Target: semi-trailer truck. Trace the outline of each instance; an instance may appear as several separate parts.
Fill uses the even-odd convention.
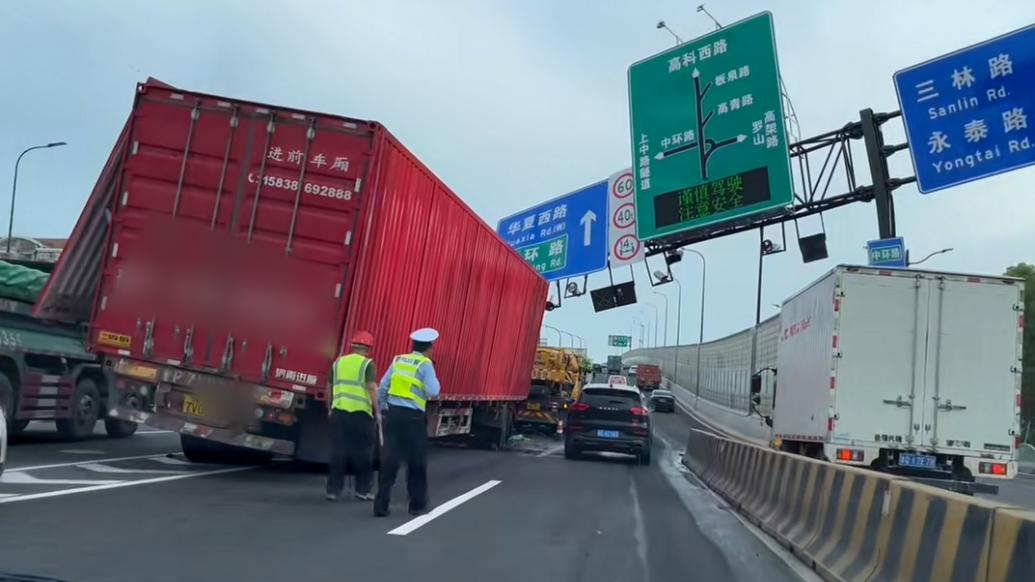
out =
[[[442,332],[433,356],[443,393],[428,406],[429,436],[481,433],[505,440],[518,403],[525,400],[547,294],[547,283],[383,125],[368,121],[182,90],[151,79],[138,85],[129,117],[35,310],[43,318],[84,317],[90,324],[88,347],[103,358],[118,396],[112,417],[178,431],[187,458],[198,461],[234,460],[246,450],[320,462],[328,460],[328,378],[332,364],[352,332],[368,329],[377,340],[372,353],[380,373],[396,354],[409,352],[409,332],[430,325]]]
[[[49,264],[8,260],[0,262],[0,408],[6,421],[8,434],[21,433],[33,421],[53,421],[61,438],[68,440],[81,440],[93,434],[97,421],[102,418],[108,435],[119,439],[130,436],[136,431],[136,424],[108,417],[110,383],[98,357],[85,348],[85,328],[80,321],[56,321],[40,319],[32,315],[33,307],[48,276]]]

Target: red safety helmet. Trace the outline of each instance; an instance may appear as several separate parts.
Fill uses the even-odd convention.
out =
[[[352,337],[350,343],[356,345],[361,345],[372,348],[374,344],[374,338],[370,332],[363,330],[355,333]]]

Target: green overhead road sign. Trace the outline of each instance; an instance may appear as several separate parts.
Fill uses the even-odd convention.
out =
[[[772,15],[767,11],[631,65],[629,72],[629,88],[633,165],[635,176],[637,237],[646,240],[775,211],[791,205],[793,195],[788,146],[782,108]]]
[[[609,339],[608,344],[612,347],[631,347],[632,343],[632,337],[624,335],[609,335]]]

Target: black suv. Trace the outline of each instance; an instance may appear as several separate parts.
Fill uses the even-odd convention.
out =
[[[565,457],[569,459],[577,458],[585,451],[602,451],[634,454],[642,465],[650,465],[652,441],[652,424],[649,410],[640,393],[635,387],[621,384],[588,384],[583,389],[579,398],[570,408],[565,429]]]
[[[675,403],[674,396],[669,390],[657,389],[651,393],[649,400],[654,410],[659,412],[663,411],[674,412],[675,408]]]

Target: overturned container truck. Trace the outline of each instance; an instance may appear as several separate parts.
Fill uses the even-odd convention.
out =
[[[381,372],[395,354],[409,351],[409,331],[427,325],[441,330],[434,357],[443,392],[428,408],[429,436],[481,433],[506,439],[517,404],[526,398],[548,284],[382,125],[377,123],[190,92],[150,80],[138,86],[131,113],[35,311],[40,318],[84,317],[90,321],[89,347],[103,357],[118,396],[113,417],[179,431],[186,457],[199,461],[222,461],[249,449],[261,455],[280,454],[314,462],[328,459],[327,414],[330,369],[346,338],[359,329],[370,330],[377,340],[372,354]]]

